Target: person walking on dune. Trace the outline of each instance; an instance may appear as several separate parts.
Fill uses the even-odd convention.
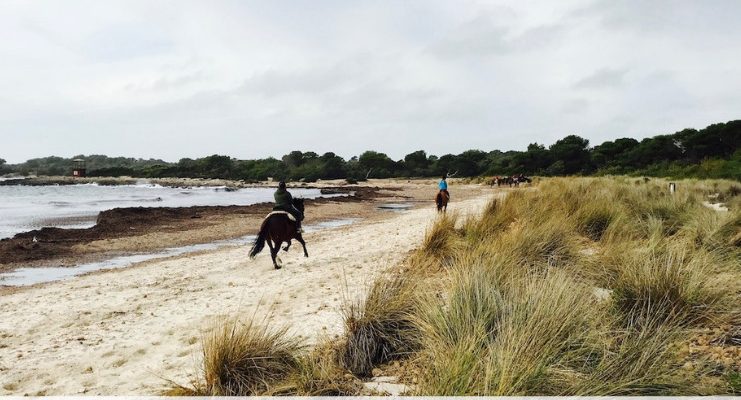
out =
[[[301,226],[301,222],[304,218],[303,214],[299,210],[294,207],[293,203],[293,199],[290,193],[287,191],[286,184],[283,180],[279,182],[278,190],[274,194],[274,198],[276,204],[273,209],[276,210],[285,211],[294,216],[296,220],[297,230],[299,233],[303,232]]]

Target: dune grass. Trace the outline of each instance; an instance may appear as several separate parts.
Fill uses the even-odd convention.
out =
[[[734,294],[730,289],[734,284],[727,285],[715,279],[712,262],[717,261],[705,252],[691,253],[684,248],[670,248],[664,249],[651,249],[629,253],[623,258],[614,283],[613,302],[617,312],[630,324],[637,324],[646,319],[659,319],[680,324],[698,325],[713,320],[721,320],[728,311],[723,302],[733,302]]]
[[[200,376],[187,385],[172,383],[172,387],[162,394],[169,396],[340,396],[357,395],[360,391],[360,381],[351,375],[341,366],[340,355],[342,350],[335,343],[325,342],[308,351],[299,341],[288,334],[287,328],[273,329],[266,324],[259,324],[254,318],[245,321],[229,318],[218,321],[203,338],[203,363]]]
[[[413,311],[416,287],[414,280],[405,275],[397,274],[390,277],[383,276],[374,281],[366,297],[358,302],[350,304],[344,311],[345,333],[344,345],[341,357],[341,363],[346,369],[359,376],[369,376],[374,366],[411,353],[417,349],[418,344],[417,331],[410,320]]]
[[[296,356],[301,348],[300,342],[289,337],[285,328],[272,331],[265,325],[258,325],[252,320],[245,322],[233,319],[228,319],[218,323],[206,336],[203,343],[204,376],[205,394],[217,396],[239,396],[260,394],[266,391],[276,382],[287,377],[289,373],[297,368],[299,364]]]
[[[264,394],[272,396],[348,396],[357,395],[361,389],[359,380],[348,373],[341,365],[340,359],[342,350],[336,343],[325,342],[320,344],[312,351],[298,357],[296,366],[284,380],[271,386]]]
[[[522,190],[491,202],[479,218],[467,218],[458,232],[457,246],[444,249],[452,252],[443,284],[430,285],[419,298],[414,319],[420,330],[418,395],[632,395],[729,393],[729,386],[715,379],[699,358],[691,375],[680,369],[685,362],[676,350],[676,344],[701,326],[727,326],[741,310],[739,299],[741,277],[738,209],[721,214],[702,205],[711,190],[714,194],[724,186],[703,187],[700,183],[680,182],[678,192],[669,194],[666,181],[599,178],[543,179],[535,190]],[[730,188],[724,200],[732,206],[738,193]],[[594,295],[598,289],[609,294],[606,299]],[[434,256],[434,248],[415,257]],[[706,378],[712,383],[697,383]]]
[[[436,265],[440,266],[448,262],[450,255],[454,253],[458,236],[456,229],[456,225],[458,221],[458,215],[452,211],[451,213],[439,214],[433,224],[431,228],[427,230],[422,246],[419,251],[426,257],[420,257],[434,260]]]
[[[462,219],[452,213],[437,217],[420,247],[399,271],[378,277],[361,300],[348,304],[344,311],[345,333],[341,339],[307,353],[282,330],[273,332],[250,324],[220,326],[204,343],[205,383],[188,394],[351,395],[361,393],[358,378],[366,378],[392,360],[407,359],[414,368],[402,373],[401,380],[414,381],[412,393],[422,395],[697,395],[738,393],[741,359],[730,367],[719,364],[695,349],[689,355],[686,342],[704,329],[725,332],[702,340],[720,347],[730,355],[741,343],[741,215],[738,183],[726,181],[679,181],[673,195],[663,179],[610,178],[559,178],[538,180],[537,186],[511,191],[487,204],[479,216]],[[730,210],[724,213],[706,207],[705,202],[723,202]]]
[[[586,288],[575,283],[559,270],[542,276],[526,274],[516,279],[503,281],[491,267],[478,266],[473,270],[456,272],[452,279],[450,296],[445,304],[430,301],[424,304],[418,320],[423,336],[422,356],[428,366],[418,387],[419,394],[433,395],[520,395],[539,392],[548,379],[549,367],[568,362],[580,355],[593,352],[589,336],[598,311],[592,301],[582,301],[591,297]]]

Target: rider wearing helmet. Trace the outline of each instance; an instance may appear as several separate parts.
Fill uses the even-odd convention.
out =
[[[301,226],[301,222],[304,217],[302,213],[293,205],[293,199],[291,195],[286,188],[286,184],[283,180],[279,182],[278,190],[274,194],[275,203],[274,210],[280,210],[285,211],[289,213],[295,217],[297,224],[297,230],[299,233],[302,232]]]

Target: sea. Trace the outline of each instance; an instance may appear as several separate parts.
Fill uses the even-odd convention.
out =
[[[105,186],[94,184],[47,186],[0,186],[0,239],[11,237],[18,233],[45,227],[74,228],[86,228],[94,226],[99,212],[119,207],[173,207],[247,205],[273,201],[274,188],[247,188],[232,190],[225,187],[203,187],[175,188],[146,183],[133,185]],[[322,195],[319,189],[294,188],[289,191],[296,197],[311,199],[321,197],[334,197],[342,195]]]

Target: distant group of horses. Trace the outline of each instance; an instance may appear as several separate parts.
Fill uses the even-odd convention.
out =
[[[532,179],[526,176],[519,174],[520,175],[504,176],[498,176],[492,177],[489,181],[489,185],[492,186],[496,185],[498,187],[505,185],[509,185],[509,187],[518,187],[522,183],[531,183]]]

